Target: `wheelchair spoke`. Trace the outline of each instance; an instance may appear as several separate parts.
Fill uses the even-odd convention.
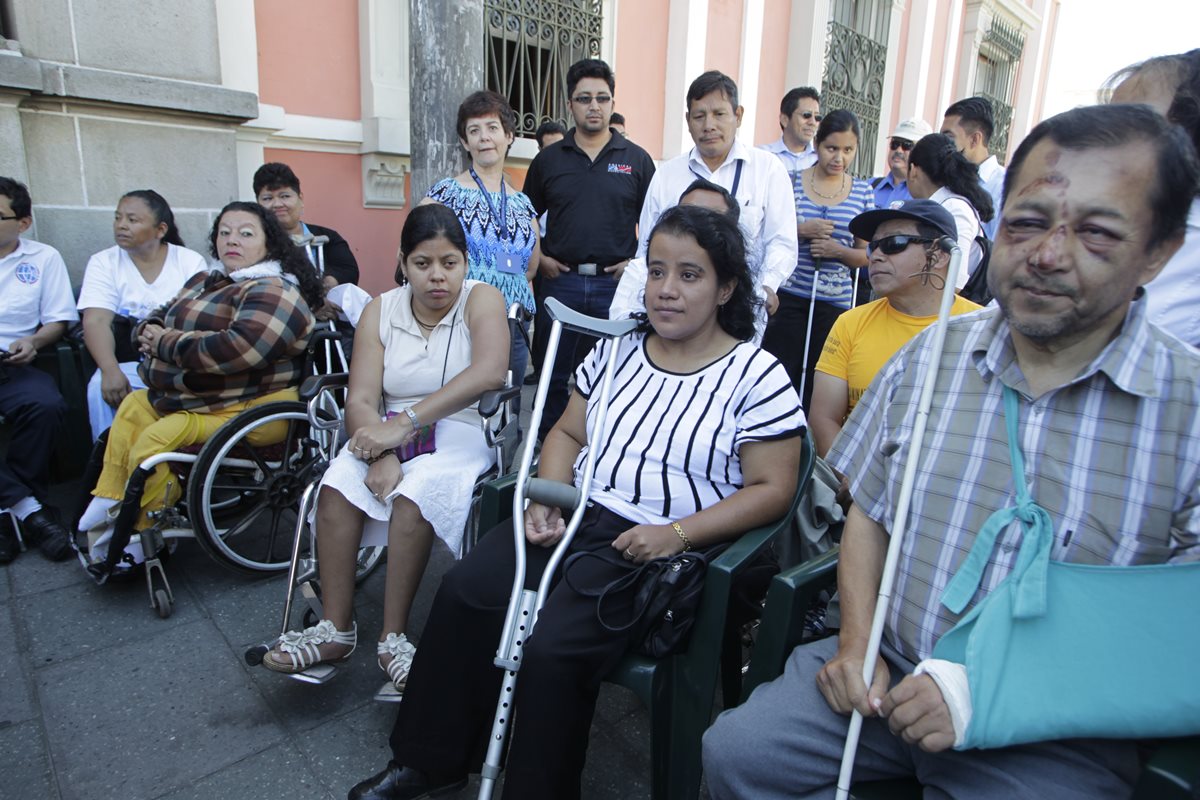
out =
[[[256,503],[254,507],[246,511],[242,518],[233,526],[225,530],[222,534],[222,538],[229,539],[240,535],[246,532],[262,513],[265,510],[271,506],[268,498],[264,497],[260,502]]]
[[[278,534],[279,523],[282,515],[283,509],[276,507],[272,509],[271,519],[267,542],[266,554],[265,559],[269,562],[274,561],[274,549]]]
[[[274,471],[263,457],[259,453],[254,446],[244,439],[239,444],[250,456],[255,463],[262,472],[264,476],[268,477],[273,475]]]

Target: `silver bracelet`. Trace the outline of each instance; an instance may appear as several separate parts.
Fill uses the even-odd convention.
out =
[[[406,407],[403,411],[409,418],[414,431],[421,426],[420,425],[417,415],[411,407]]]

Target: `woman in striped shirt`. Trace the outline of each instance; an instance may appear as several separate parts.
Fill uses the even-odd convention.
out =
[[[576,390],[564,414],[546,437],[539,465],[540,476],[573,484],[588,447],[600,447],[588,508],[570,550],[601,553],[572,569],[572,587],[560,582],[548,597],[522,655],[522,678],[514,694],[520,720],[513,729],[504,782],[504,798],[577,798],[590,724],[601,679],[633,643],[630,634],[605,630],[596,619],[596,601],[574,589],[596,589],[628,573],[628,564],[719,544],[785,514],[796,485],[805,419],[785,371],[775,359],[753,345],[755,293],[736,222],[704,207],[678,206],[661,216],[650,239],[646,291],[647,325],[617,344],[617,369],[604,440],[593,440],[599,380],[609,345],[599,345],[576,371]],[[514,555],[511,536],[497,529],[444,578],[425,629],[391,739],[393,758],[386,770],[353,788],[351,798],[416,797],[462,785],[468,772],[477,770],[502,674],[492,663],[511,586]],[[524,512],[529,575],[537,577],[564,531],[563,511],[534,503]],[[614,619],[630,613],[634,591],[610,594]]]

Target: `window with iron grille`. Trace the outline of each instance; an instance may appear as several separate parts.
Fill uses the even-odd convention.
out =
[[[994,115],[994,130],[988,149],[1003,162],[1006,158],[1016,92],[1016,81],[1024,46],[1024,36],[1017,27],[994,17],[979,49],[975,83],[975,94],[986,98],[992,103]]]
[[[532,137],[538,126],[545,121],[556,120],[570,127],[566,75],[570,65],[581,59],[601,57],[602,0],[485,0],[485,64],[487,87],[507,97],[516,113],[518,136]]]
[[[874,174],[874,157],[879,134],[884,76],[887,58],[887,40],[892,2],[888,0],[832,0],[826,44],[825,66],[821,90],[822,110],[849,109],[858,119],[862,130],[852,170],[855,174],[866,177]]]

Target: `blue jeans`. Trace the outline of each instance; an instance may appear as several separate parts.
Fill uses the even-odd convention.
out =
[[[556,279],[543,279],[542,288],[544,298],[554,297],[572,310],[606,320],[618,282],[610,274],[604,273],[594,276],[582,276],[574,272],[560,274]],[[548,394],[538,434],[539,440],[543,440],[565,409],[569,399],[568,382],[571,375],[594,345],[594,338],[563,330],[553,363]]]

